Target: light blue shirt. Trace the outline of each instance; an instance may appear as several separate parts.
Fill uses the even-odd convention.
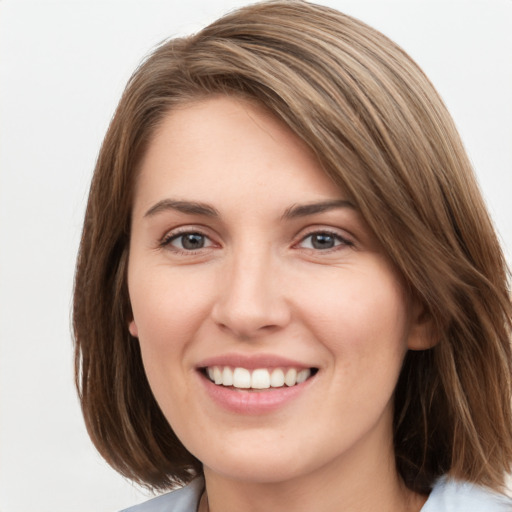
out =
[[[482,487],[474,485],[470,483],[457,481],[443,477],[435,485],[427,501],[420,512],[512,512],[512,499]]]
[[[512,499],[479,486],[464,482],[460,482],[442,477],[435,485],[427,501],[420,512],[512,512]],[[150,500],[142,504],[132,507],[120,512],[196,512],[200,498],[204,488],[204,481],[201,477],[194,480],[186,487]]]

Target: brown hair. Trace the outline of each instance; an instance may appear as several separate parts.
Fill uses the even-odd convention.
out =
[[[511,308],[506,265],[469,162],[452,121],[437,93],[417,65],[395,43],[361,22],[328,8],[300,1],[275,1],[242,8],[216,21],[194,36],[168,41],[153,52],[130,79],[101,148],[91,187],[76,272],[74,303],[74,331],[76,346],[76,381],[89,434],[101,454],[120,473],[140,483],[162,489],[187,481],[202,471],[200,462],[184,449],[156,404],[145,376],[138,344],[127,331],[131,314],[126,279],[132,198],[138,163],[158,123],[174,106],[212,94],[237,95],[256,100],[281,119],[312,148],[326,172],[349,194],[399,270],[412,296],[422,303],[439,341],[432,349],[407,353],[395,394],[394,438],[397,468],[405,483],[416,492],[428,492],[436,478],[444,473],[499,489],[512,461],[511,373]]]

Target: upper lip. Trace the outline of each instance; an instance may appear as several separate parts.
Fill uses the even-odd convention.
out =
[[[239,367],[249,369],[268,368],[291,367],[299,369],[314,368],[312,365],[277,355],[267,354],[255,354],[251,355],[239,354],[225,354],[204,359],[197,364],[197,368],[201,369],[203,368],[217,366],[227,366],[235,368]]]

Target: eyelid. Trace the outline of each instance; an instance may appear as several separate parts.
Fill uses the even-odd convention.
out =
[[[211,235],[210,230],[200,225],[183,225],[169,230],[157,241],[157,248],[162,249],[168,248],[168,249],[178,253],[184,253],[191,255],[220,245],[215,241],[215,237]],[[295,237],[296,241],[292,244],[294,248],[326,253],[338,250],[344,247],[354,247],[355,243],[352,237],[342,229],[329,226],[314,225],[304,229]],[[171,246],[172,241],[186,234],[197,234],[205,237],[209,242],[208,246],[197,249],[182,249]],[[300,246],[307,238],[317,234],[324,234],[332,236],[339,242],[334,247],[325,249],[305,248]]]
[[[294,243],[294,247],[298,246],[308,238],[316,234],[326,234],[332,236],[341,242],[333,247],[329,249],[314,249],[304,248],[302,249],[312,250],[316,252],[327,252],[337,250],[341,247],[354,247],[355,243],[351,237],[344,234],[340,232],[342,230],[335,228],[331,227],[319,226],[313,226],[304,231],[297,237],[299,239]]]
[[[190,255],[203,250],[207,250],[216,245],[216,243],[206,228],[196,225],[183,225],[185,226],[180,226],[167,231],[158,241],[158,248],[168,249],[178,253],[180,252],[185,253]],[[196,250],[188,250],[172,247],[171,243],[176,239],[187,234],[197,234],[203,236],[211,242],[207,247],[203,247]]]

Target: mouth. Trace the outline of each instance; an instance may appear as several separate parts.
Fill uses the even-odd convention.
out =
[[[281,367],[273,368],[263,368],[249,369],[242,367],[220,366],[215,365],[200,368],[200,372],[211,382],[217,386],[226,387],[249,391],[260,391],[270,389],[288,388],[296,386],[306,381],[314,376],[318,372],[318,368]]]

